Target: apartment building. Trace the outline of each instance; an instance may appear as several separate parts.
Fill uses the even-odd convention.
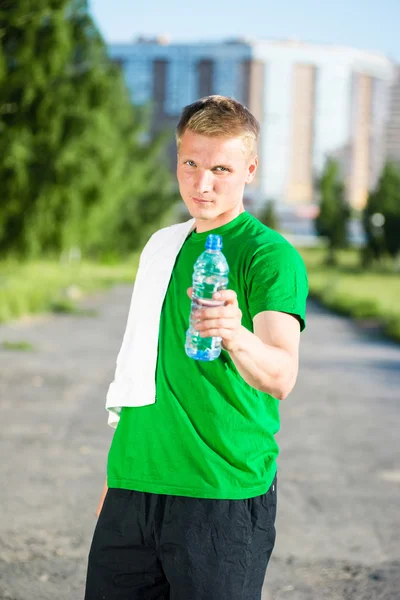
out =
[[[390,96],[389,118],[388,121],[386,139],[386,154],[387,158],[396,162],[400,165],[400,65],[397,65],[395,69],[395,75],[392,86]]]
[[[259,120],[261,125],[260,162],[257,178],[247,191],[249,201],[257,210],[267,199],[274,199],[279,207],[305,208],[315,203],[315,178],[321,170],[327,156],[336,156],[341,162],[349,203],[359,209],[365,204],[369,188],[374,186],[385,158],[385,144],[391,85],[394,76],[393,63],[383,55],[345,47],[306,44],[296,41],[255,41],[244,39],[227,40],[216,43],[174,43],[161,37],[156,39],[139,38],[133,44],[114,44],[109,47],[110,56],[122,66],[133,102],[140,105],[150,104],[152,108],[152,128],[175,127],[181,109],[198,98],[212,93],[232,96],[245,104]],[[176,149],[170,147],[172,168]]]

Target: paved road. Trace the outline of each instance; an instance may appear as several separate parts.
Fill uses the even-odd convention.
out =
[[[307,328],[302,341],[302,367],[296,389],[282,405],[281,451],[279,481],[278,540],[265,582],[263,600],[398,600],[400,596],[400,434],[400,347],[365,333],[345,319],[331,315],[311,303]],[[87,554],[95,520],[94,511],[104,478],[106,456],[112,432],[106,425],[105,394],[111,379],[124,328],[130,298],[130,287],[122,286],[86,300],[84,304],[97,309],[97,317],[62,316],[42,317],[0,327],[0,341],[30,341],[35,351],[27,353],[0,350],[1,487],[0,552],[0,600],[82,600]]]

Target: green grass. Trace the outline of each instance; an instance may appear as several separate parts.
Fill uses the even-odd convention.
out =
[[[76,303],[71,300],[67,298],[63,298],[58,300],[53,301],[50,306],[50,310],[55,313],[62,314],[71,314],[77,316],[95,316],[99,313],[94,309],[86,309],[79,307]]]
[[[381,325],[384,332],[393,339],[400,341],[400,273],[394,271],[392,262],[387,262],[366,270],[360,266],[359,252],[355,250],[346,250],[338,253],[338,267],[328,267],[323,263],[326,253],[322,248],[298,249],[306,262],[309,277],[310,295],[332,310],[341,314],[348,315],[356,319],[372,320]]]
[[[132,283],[135,279],[138,263],[138,255],[135,254],[123,263],[112,265],[104,265],[87,261],[71,264],[65,264],[54,261],[37,261],[20,264],[14,261],[0,262],[0,324],[26,315],[53,311],[74,314],[96,314],[92,311],[79,308],[76,303],[80,296],[109,287],[117,283]]]
[[[77,264],[64,264],[53,261],[39,261],[20,264],[11,261],[0,263],[0,323],[16,319],[24,315],[47,312],[52,312],[80,315],[95,315],[95,311],[80,308],[77,302],[79,296],[112,286],[117,283],[133,283],[138,265],[138,255],[136,254],[125,262],[111,265],[104,265],[87,261]],[[355,250],[341,251],[338,255],[339,265],[335,268],[324,265],[325,252],[322,248],[300,249],[308,269],[310,288],[310,295],[332,310],[357,319],[371,319],[381,325],[385,333],[400,342],[400,273],[394,272],[392,263],[383,264],[366,271],[360,267],[359,253]]]
[[[0,347],[1,348],[5,350],[14,351],[33,351],[34,347],[29,342],[23,341],[13,341],[15,342],[5,340],[5,341],[1,342]]]

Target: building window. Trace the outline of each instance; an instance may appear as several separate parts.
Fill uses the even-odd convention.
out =
[[[166,86],[166,82],[168,61],[163,59],[157,59],[153,61],[153,91],[152,96],[155,107],[155,110],[159,113],[165,113]]]
[[[213,87],[214,65],[212,60],[208,59],[200,60],[197,66],[198,76],[198,97],[202,97],[210,95],[213,91]]]

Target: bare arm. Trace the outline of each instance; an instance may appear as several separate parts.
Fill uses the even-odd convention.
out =
[[[106,481],[103,488],[98,506],[96,510],[96,515],[98,518],[101,512],[106,494],[108,490],[107,481]]]
[[[256,315],[253,320],[254,334],[241,325],[242,314],[238,306],[236,293],[232,290],[224,290],[214,295],[215,299],[225,302],[220,307],[199,310],[197,314],[198,321],[195,326],[203,337],[221,336],[224,349],[228,351],[237,369],[245,381],[250,385],[255,388],[268,393],[281,400],[287,397],[294,386],[297,377],[300,334],[300,325],[296,317],[286,313],[275,311],[264,311]],[[193,288],[189,288],[188,293],[191,298]]]
[[[280,400],[285,399],[292,390],[296,381],[298,370],[298,363],[300,332],[300,325],[296,318],[291,315],[274,311],[266,311],[256,315],[254,319],[254,334],[242,326],[239,330],[235,345],[232,350],[228,350],[231,357],[238,371],[246,382],[253,387],[269,394]]]

